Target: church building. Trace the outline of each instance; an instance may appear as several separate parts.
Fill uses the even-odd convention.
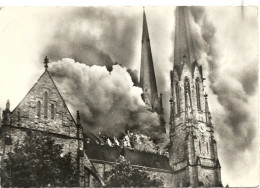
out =
[[[170,128],[169,135],[171,144],[168,157],[157,153],[152,153],[124,148],[87,142],[84,137],[83,130],[80,120],[80,112],[77,113],[75,121],[58,89],[55,82],[48,70],[48,57],[44,59],[45,69],[43,73],[21,102],[15,107],[13,111],[10,111],[10,102],[8,101],[3,112],[0,130],[0,146],[1,160],[7,157],[7,153],[12,151],[13,145],[23,140],[27,130],[46,133],[52,137],[56,143],[64,144],[64,153],[71,152],[77,160],[78,168],[80,174],[79,185],[84,187],[105,186],[106,172],[109,171],[122,155],[135,168],[142,168],[152,176],[163,178],[164,187],[200,187],[198,186],[215,187],[222,186],[221,179],[221,167],[218,158],[217,146],[214,134],[214,127],[211,120],[211,115],[207,99],[208,96],[204,92],[202,67],[196,57],[192,34],[190,24],[190,12],[189,7],[176,7],[176,13],[174,51],[174,60],[173,71],[169,70],[171,78],[170,119]],[[140,86],[143,90],[142,97],[145,103],[152,112],[157,112],[160,118],[162,132],[166,132],[162,100],[162,94],[158,95],[158,92],[151,48],[152,40],[150,40],[146,15],[143,11],[143,26],[141,55]]]

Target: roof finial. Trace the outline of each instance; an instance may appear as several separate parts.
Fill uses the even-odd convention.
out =
[[[47,55],[44,60],[44,62],[45,66],[44,66],[47,71],[49,60],[47,57]]]

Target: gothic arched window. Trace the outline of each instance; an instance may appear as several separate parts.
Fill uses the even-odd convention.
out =
[[[187,77],[185,77],[184,86],[185,100],[186,109],[188,107],[192,108],[191,107],[190,92],[190,86],[189,81]]]
[[[37,103],[37,115],[39,119],[41,115],[41,102],[39,100]]]
[[[197,105],[198,110],[201,110],[200,93],[200,87],[199,78],[196,78],[195,87],[196,85],[196,91]]]
[[[44,118],[47,118],[48,110],[48,94],[47,90],[44,94]]]
[[[51,119],[55,119],[54,118],[55,113],[54,104],[51,104]]]
[[[181,112],[180,111],[180,106],[179,93],[179,85],[177,81],[175,85],[176,100],[177,113]]]

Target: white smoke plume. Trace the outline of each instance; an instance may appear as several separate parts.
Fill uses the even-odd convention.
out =
[[[74,114],[76,114],[76,110],[80,111],[81,118],[85,133],[86,132],[97,133],[101,131],[105,134],[111,137],[118,136],[127,130],[132,129],[140,131],[140,132],[148,135],[160,145],[166,141],[160,139],[162,136],[157,133],[160,128],[159,116],[154,112],[149,111],[145,105],[141,97],[142,89],[135,86],[127,69],[122,67],[119,65],[113,65],[113,69],[109,72],[105,66],[96,66],[98,65],[89,66],[85,64],[78,63],[71,59],[66,58],[61,61],[51,63],[49,70],[58,86],[57,86]]]

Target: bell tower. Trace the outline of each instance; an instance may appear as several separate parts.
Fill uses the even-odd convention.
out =
[[[174,181],[175,187],[196,187],[203,186],[207,187],[218,186],[222,186],[221,182],[220,165],[217,154],[217,150],[216,141],[214,137],[214,128],[211,122],[211,116],[208,105],[207,99],[208,95],[204,93],[202,68],[197,61],[195,51],[193,44],[192,34],[190,26],[190,12],[189,7],[177,7],[176,10],[175,41],[174,50],[174,64],[173,71],[171,71],[171,95],[170,104],[171,108],[170,121],[170,137],[172,145],[170,149],[170,164],[174,172]]]

